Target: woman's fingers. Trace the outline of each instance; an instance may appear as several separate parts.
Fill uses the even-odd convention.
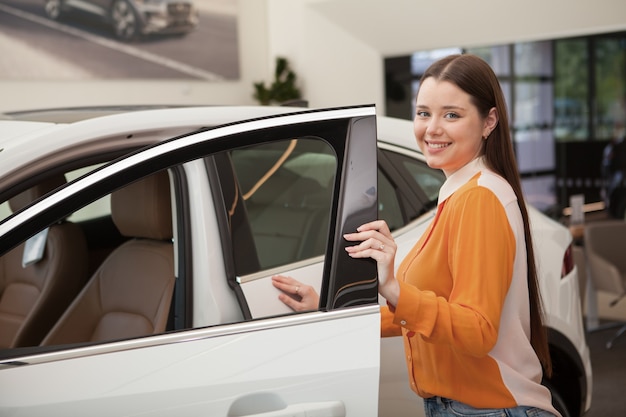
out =
[[[282,293],[278,295],[278,299],[293,310],[296,311],[301,311],[302,305],[301,306],[302,303],[289,296]]]
[[[277,275],[272,277],[272,281],[275,287],[288,294],[299,295],[301,284],[296,280],[287,276]]]
[[[394,273],[394,265],[397,246],[391,234],[388,226],[384,220],[378,220],[364,224],[357,228],[357,232],[345,234],[344,237],[348,242],[358,242],[353,245],[346,246],[345,250],[350,257],[357,258],[373,258],[377,263],[379,286],[379,290],[386,284],[393,281]]]
[[[396,248],[395,240],[380,236],[367,238],[354,245],[346,246],[345,250],[350,256],[357,257],[372,257],[377,260],[381,260],[380,255],[388,255],[395,256]],[[359,236],[361,239],[355,237],[354,235],[359,235],[363,233],[357,233],[355,234],[349,234],[344,236],[346,240],[353,241],[361,240],[364,236]]]
[[[357,232],[362,232],[369,231],[373,230],[378,231],[383,234],[388,234],[389,230],[388,226],[384,220],[377,220],[370,222],[362,225],[357,228]]]
[[[386,244],[394,240],[389,230],[388,226],[384,220],[378,220],[376,221],[364,224],[357,228],[357,231],[353,233],[344,234],[344,238],[349,241],[365,241],[369,239],[376,239],[382,244]]]
[[[306,311],[319,309],[319,296],[313,287],[304,284],[288,276],[277,275],[272,277],[272,282],[275,287],[282,291],[278,298],[289,307],[295,311]]]

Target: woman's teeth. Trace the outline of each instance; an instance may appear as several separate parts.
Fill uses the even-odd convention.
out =
[[[448,144],[450,143],[428,143],[428,146],[431,148],[439,149],[444,148],[450,145]]]

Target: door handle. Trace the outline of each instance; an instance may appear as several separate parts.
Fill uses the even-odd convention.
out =
[[[289,405],[284,408],[277,410],[265,412],[242,415],[236,415],[229,413],[228,417],[345,417],[346,415],[344,403],[340,401],[331,401],[327,402],[302,403]]]

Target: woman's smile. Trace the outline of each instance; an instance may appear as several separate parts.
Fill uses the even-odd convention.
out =
[[[429,148],[434,149],[443,149],[451,145],[451,143],[445,143],[437,142],[425,141],[426,144]]]

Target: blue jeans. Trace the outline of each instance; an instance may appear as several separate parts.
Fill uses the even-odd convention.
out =
[[[440,397],[431,397],[424,400],[424,406],[426,417],[459,417],[463,416],[480,417],[553,417],[554,415],[548,411],[532,407],[519,406],[519,407],[504,409],[477,409],[460,402]]]

